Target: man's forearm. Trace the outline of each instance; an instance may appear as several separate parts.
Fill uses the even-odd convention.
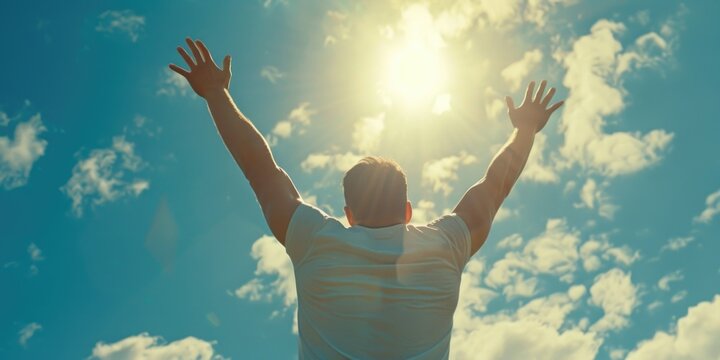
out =
[[[529,130],[515,129],[506,143],[492,160],[487,172],[486,180],[499,185],[500,193],[495,196],[497,202],[502,202],[509,193],[511,189],[519,177],[527,161],[528,157],[533,145],[535,133]]]
[[[264,138],[254,126],[240,111],[235,104],[228,90],[221,89],[206,96],[206,100],[213,119],[220,134],[227,148],[250,182],[254,182],[257,175],[276,170],[277,168],[267,143]]]

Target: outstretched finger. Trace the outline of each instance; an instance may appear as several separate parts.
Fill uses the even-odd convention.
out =
[[[551,88],[548,93],[542,101],[541,104],[544,107],[546,107],[552,99],[556,91],[556,89],[555,88]]]
[[[532,96],[535,84],[535,82],[533,81],[531,81],[528,86],[526,92],[525,97],[523,101],[523,105],[524,104],[528,102],[532,102]]]
[[[560,101],[551,106],[547,111],[550,115],[564,104],[564,100],[562,101]]]
[[[540,84],[540,86],[533,101],[537,103],[538,102],[540,102],[543,97],[547,82],[546,80],[542,80]]]
[[[209,51],[205,45],[201,40],[196,40],[195,43],[196,43],[204,58],[206,62],[212,62],[214,65],[214,61]]]
[[[223,67],[222,71],[225,72],[230,73],[231,71],[231,57],[230,55],[226,55],[223,61]]]
[[[190,56],[187,53],[183,47],[178,46],[177,49],[178,52],[183,58],[191,69],[197,65],[198,64],[194,63]]]
[[[190,38],[186,38],[186,43],[187,43],[195,58],[197,64],[199,65],[204,63],[205,62],[196,45]]]
[[[505,96],[507,97],[505,98],[508,108],[509,111],[512,111],[516,109],[514,103],[513,99],[509,96]]]
[[[190,73],[182,68],[174,64],[170,64],[169,67],[170,69],[186,78]]]

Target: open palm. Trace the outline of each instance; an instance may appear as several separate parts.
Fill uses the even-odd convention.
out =
[[[564,101],[560,101],[547,108],[555,93],[556,89],[552,87],[544,97],[543,97],[547,83],[544,79],[534,97],[533,92],[535,84],[534,81],[529,84],[522,104],[516,108],[511,97],[507,96],[506,100],[511,121],[514,127],[520,130],[531,130],[534,132],[538,132],[543,129],[553,112],[563,105]]]
[[[191,70],[188,71],[174,64],[169,65],[170,69],[181,75],[187,80],[194,91],[201,97],[206,98],[209,93],[218,90],[229,89],[229,84],[231,76],[231,59],[229,55],[224,58],[222,69],[218,68],[206,46],[199,40],[194,41],[189,38],[185,39],[194,57],[194,60],[190,57],[183,47],[176,48]]]

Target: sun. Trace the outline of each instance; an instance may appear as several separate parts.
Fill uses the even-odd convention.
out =
[[[398,102],[407,107],[422,107],[432,104],[445,88],[447,80],[447,69],[445,60],[439,50],[421,43],[405,44],[390,51],[387,57],[382,87],[383,91],[392,103]]]

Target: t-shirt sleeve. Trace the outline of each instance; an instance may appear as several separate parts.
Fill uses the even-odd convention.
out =
[[[427,226],[439,229],[449,241],[459,271],[462,272],[467,262],[471,256],[471,237],[469,229],[463,220],[456,214],[448,214],[432,222]]]
[[[298,267],[312,246],[315,233],[324,226],[330,217],[321,210],[311,205],[305,203],[301,203],[294,212],[291,218],[286,234],[285,245],[286,251],[292,261],[294,266]]]

